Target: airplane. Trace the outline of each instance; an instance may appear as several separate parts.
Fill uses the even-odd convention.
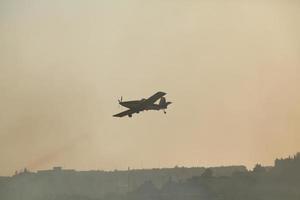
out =
[[[145,110],[147,111],[150,110],[163,110],[166,115],[166,113],[165,109],[167,109],[168,105],[169,105],[173,102],[167,102],[165,97],[163,97],[167,94],[164,92],[158,92],[146,99],[144,98],[140,100],[128,101],[123,101],[122,98],[122,96],[120,100],[118,100],[119,104],[129,109],[120,113],[113,115],[113,117],[122,117],[126,116],[131,117],[134,113],[138,113]],[[160,99],[159,104],[155,103],[155,102]]]

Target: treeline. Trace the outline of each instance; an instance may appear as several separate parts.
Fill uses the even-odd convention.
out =
[[[191,168],[177,167],[168,169],[135,170],[106,172],[100,171],[78,172],[71,170],[65,170],[58,168],[54,170],[48,170],[36,173],[31,173],[27,171],[9,178],[3,178],[0,187],[0,200],[36,200],[40,199],[47,200],[197,200],[284,200],[300,200],[300,152],[294,156],[283,159],[276,159],[273,167],[265,167],[258,164],[253,169],[248,171],[244,166],[211,168]]]
[[[67,169],[63,169],[60,167],[55,167],[51,170],[43,170],[36,172],[31,172],[27,169],[25,169],[20,172],[16,172],[14,176],[2,178],[2,183],[0,177],[0,199],[3,200],[30,200],[41,199],[45,200],[50,199],[97,199],[123,196],[132,191],[136,191],[144,182],[151,181],[154,185],[155,188],[161,188],[171,179],[177,182],[186,180],[194,176],[199,176],[204,172],[205,168],[201,167],[194,167],[190,168],[177,166],[173,168],[151,169],[132,169],[124,171],[78,171]],[[213,169],[214,173],[218,176],[229,176],[235,171],[246,171],[245,166],[228,166],[226,167],[217,167]]]
[[[277,159],[274,167],[264,167],[258,164],[250,171],[237,171],[230,176],[215,176],[212,169],[208,169],[200,176],[195,176],[184,181],[177,182],[170,179],[161,189],[156,188],[151,182],[147,182],[135,191],[127,195],[124,199],[139,200],[137,199],[149,200],[153,199],[160,200],[177,200],[181,199],[188,200],[199,200],[203,199],[208,200],[284,200],[300,200],[300,153],[297,153],[293,158]],[[116,200],[117,198],[110,198]]]

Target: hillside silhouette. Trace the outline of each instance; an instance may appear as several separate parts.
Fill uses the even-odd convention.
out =
[[[78,171],[56,167],[50,170],[43,170],[35,172],[31,172],[26,169],[10,177],[0,177],[0,200],[35,200],[39,199],[48,200],[139,200],[175,200],[179,199],[190,200],[198,199],[217,200],[251,200],[275,200],[279,199],[292,200],[300,200],[300,152],[294,156],[282,159],[276,159],[273,166],[269,167],[265,167],[258,164],[252,170],[248,170],[243,166],[216,167],[212,168],[195,167],[193,168],[180,167],[156,169],[135,169],[123,171]]]

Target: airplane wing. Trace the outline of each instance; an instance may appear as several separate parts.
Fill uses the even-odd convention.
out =
[[[140,106],[142,101],[140,100],[136,100],[138,101],[126,101],[120,102],[121,105],[130,109],[133,109]]]
[[[153,95],[147,99],[145,101],[146,104],[152,104],[162,97],[166,95],[166,93],[164,92],[157,92],[157,93]]]
[[[120,113],[113,115],[113,117],[122,117],[133,114],[134,112],[135,114],[135,111],[130,109],[125,111],[124,111]]]

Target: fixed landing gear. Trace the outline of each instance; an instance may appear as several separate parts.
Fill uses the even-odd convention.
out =
[[[127,116],[131,118],[133,116],[130,114]]]
[[[163,111],[165,115],[166,113],[165,109],[164,111]]]

